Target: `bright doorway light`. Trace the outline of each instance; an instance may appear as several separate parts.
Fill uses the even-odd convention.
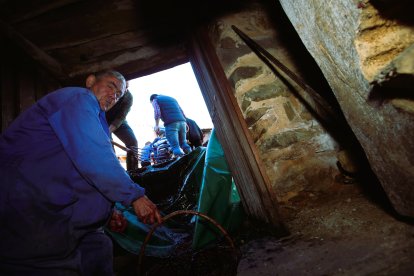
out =
[[[151,94],[161,94],[173,97],[177,100],[187,117],[196,121],[201,129],[214,127],[190,63],[186,63],[167,70],[161,71],[150,75],[135,79],[129,81],[129,89],[133,96],[133,105],[127,116],[128,123],[133,130],[138,140],[138,147],[142,148],[147,141],[151,142],[156,138],[153,128],[155,124],[153,109],[149,99]],[[114,135],[113,135],[114,142],[123,143]],[[119,150],[117,147],[116,152],[120,154],[126,154]]]

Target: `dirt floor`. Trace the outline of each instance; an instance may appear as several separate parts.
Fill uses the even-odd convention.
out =
[[[285,223],[291,234],[281,239],[274,238],[269,236],[252,240],[241,247],[242,255],[238,266],[237,275],[414,275],[414,225],[412,221],[401,219],[394,213],[383,193],[374,183],[371,188],[363,183],[344,184],[333,183],[331,187],[320,194],[309,192],[304,192],[287,204],[281,206],[281,211],[285,212],[285,216],[293,218]]]
[[[247,220],[241,228],[239,233],[232,233],[237,247],[233,250],[224,240],[217,246],[197,252],[190,250],[191,239],[181,247],[173,257],[165,259],[144,257],[140,275],[289,275],[414,275],[414,221],[400,218],[393,211],[382,190],[375,183],[370,186],[365,183],[360,184],[349,181],[338,181],[321,191],[304,191],[279,206],[290,234],[283,236],[269,226]],[[136,275],[138,261],[138,257],[128,254],[119,254],[116,258],[117,276]]]

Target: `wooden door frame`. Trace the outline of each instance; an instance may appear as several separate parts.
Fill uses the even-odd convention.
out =
[[[248,215],[271,224],[278,228],[284,228],[278,210],[277,200],[264,167],[261,160],[256,147],[251,137],[244,118],[234,95],[234,90],[227,78],[214,48],[209,37],[207,28],[203,27],[193,35],[190,48],[190,61],[212,120],[218,138],[222,146],[228,163],[233,176],[245,210]]]

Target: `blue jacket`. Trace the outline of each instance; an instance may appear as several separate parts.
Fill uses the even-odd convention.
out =
[[[186,121],[186,119],[178,103],[174,98],[167,96],[161,95],[156,96],[156,100],[160,108],[161,114],[161,118],[164,123],[164,125],[167,125],[174,122],[182,121]]]
[[[72,254],[80,239],[88,232],[95,231],[107,222],[114,202],[120,202],[127,206],[134,200],[144,195],[144,189],[133,182],[122,167],[114,154],[108,135],[108,127],[104,115],[95,96],[87,89],[76,87],[67,87],[47,95],[18,117],[0,137],[0,258],[3,262],[46,267],[59,265],[69,267],[77,263],[69,258],[76,258]]]

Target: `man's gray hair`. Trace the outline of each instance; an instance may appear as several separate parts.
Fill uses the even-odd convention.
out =
[[[123,91],[125,93],[127,87],[126,83],[126,79],[125,78],[122,74],[117,71],[111,70],[105,70],[107,71],[102,71],[95,74],[95,76],[98,80],[99,79],[103,77],[110,76],[116,77],[115,78],[122,82],[123,88],[124,88]]]

